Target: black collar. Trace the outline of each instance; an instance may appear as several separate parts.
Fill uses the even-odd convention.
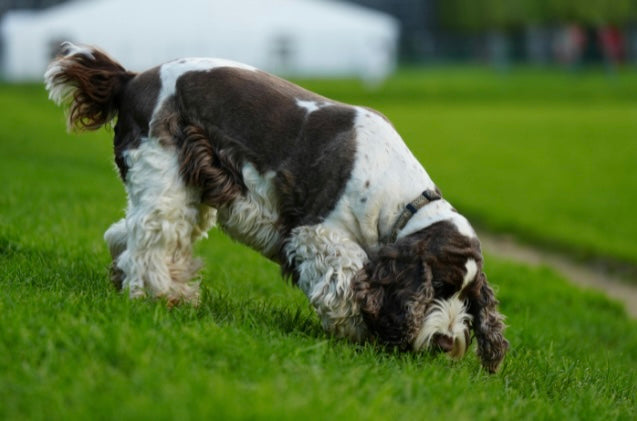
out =
[[[417,213],[417,211],[429,203],[435,201],[440,200],[442,196],[437,189],[435,190],[425,190],[414,200],[405,206],[405,208],[397,219],[388,238],[387,243],[394,243],[397,238],[398,232],[404,228],[412,217]]]

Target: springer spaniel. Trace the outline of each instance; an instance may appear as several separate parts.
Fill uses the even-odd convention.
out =
[[[495,373],[508,348],[502,315],[496,309],[498,302],[484,275],[480,244],[469,222],[445,200],[421,164],[417,161],[389,121],[376,111],[331,100],[247,65],[221,59],[193,58],[175,60],[141,73],[130,72],[97,48],[64,43],[61,55],[51,63],[44,77],[51,100],[68,108],[68,129],[95,130],[117,118],[114,133],[115,161],[129,198],[125,217],[106,230],[105,238],[113,258],[111,278],[132,297],[163,297],[170,301],[198,301],[198,283],[193,281],[199,265],[192,255],[193,243],[216,224],[234,239],[249,246],[280,265],[309,298],[327,332],[356,341],[372,340],[404,350],[438,349],[457,359],[463,356],[470,345],[472,328],[477,340],[477,352],[485,369]]]

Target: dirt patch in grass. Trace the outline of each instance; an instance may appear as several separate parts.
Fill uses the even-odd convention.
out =
[[[484,252],[499,258],[523,263],[534,266],[547,266],[554,269],[570,281],[577,285],[588,288],[592,288],[603,291],[610,297],[623,303],[627,312],[633,319],[637,319],[637,279],[625,279],[629,276],[635,276],[630,273],[623,273],[617,274],[606,266],[597,262],[580,262],[563,254],[553,251],[549,251],[523,244],[511,236],[481,232],[479,234]]]

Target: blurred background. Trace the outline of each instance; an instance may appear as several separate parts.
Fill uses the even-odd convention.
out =
[[[591,64],[602,64],[611,70],[620,63],[637,63],[637,0],[310,0],[180,0],[0,0],[2,76],[10,80],[38,79],[61,39],[101,45],[131,68],[140,69],[177,57],[190,55],[234,58],[286,76],[331,77],[355,76],[374,82],[384,79],[395,69],[396,64],[485,63],[505,70],[512,64],[557,65],[572,69]]]

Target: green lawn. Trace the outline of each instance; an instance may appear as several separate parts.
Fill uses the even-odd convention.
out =
[[[0,298],[0,419],[115,419],[302,418],[421,419],[634,419],[637,415],[637,323],[628,320],[620,306],[595,293],[579,291],[548,270],[504,263],[488,256],[486,267],[490,282],[498,287],[502,312],[508,316],[511,351],[498,375],[484,373],[473,353],[459,363],[427,355],[401,355],[326,338],[301,292],[281,281],[277,268],[261,257],[215,232],[198,247],[206,263],[202,304],[197,308],[185,306],[170,310],[161,303],[146,301],[131,302],[110,287],[107,276],[108,254],[101,237],[108,225],[123,215],[125,196],[112,164],[110,134],[103,132],[80,137],[65,135],[62,113],[47,101],[41,87],[0,87],[0,95]],[[555,137],[581,126],[604,125],[582,133],[614,131],[601,116],[613,114],[634,108],[626,90],[616,89],[616,97],[593,90],[611,81],[593,76],[591,96],[601,97],[586,115],[575,112],[588,88],[575,92],[578,101],[541,99],[530,87],[521,92],[519,101],[509,100],[510,92],[498,93],[483,101],[460,89],[467,77],[479,80],[478,92],[501,83],[488,74],[430,72],[421,77],[406,73],[375,96],[344,83],[314,84],[333,97],[339,92],[379,108],[391,117],[448,197],[464,212],[504,229],[508,227],[552,241],[557,223],[569,219],[579,187],[568,194],[548,195],[553,187],[530,167],[507,157],[521,155],[512,135],[516,121],[524,122],[523,138],[541,129],[524,115],[531,108],[545,121],[555,121],[550,132]],[[628,245],[617,252],[583,245],[577,229],[564,230],[564,245],[625,258],[633,224],[614,234],[615,242]],[[634,191],[620,191],[632,174],[624,173],[610,192],[590,190],[595,198],[611,196],[623,211],[613,216],[615,223],[626,221]],[[569,180],[572,161],[560,175],[556,157],[535,162],[529,156],[523,160]],[[555,85],[556,76],[529,75],[502,83],[515,85],[525,77]],[[532,209],[511,210],[521,194],[539,206]],[[608,165],[596,152],[586,157],[619,175],[619,164]],[[589,199],[580,211],[600,220],[599,209]],[[579,120],[560,125],[556,114]],[[539,140],[527,147],[540,157]],[[606,154],[622,157],[616,144]],[[445,102],[440,88],[456,95]],[[502,165],[520,172],[502,175]],[[618,124],[628,127],[630,122],[613,116]],[[601,225],[592,235],[608,234]],[[576,146],[568,156],[584,154]],[[421,102],[411,96],[429,93]],[[569,151],[565,145],[550,150]]]

